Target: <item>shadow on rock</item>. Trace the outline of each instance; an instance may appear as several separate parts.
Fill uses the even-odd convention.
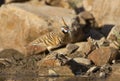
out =
[[[83,74],[88,70],[87,66],[83,65],[78,63],[73,60],[71,60],[66,63],[66,64],[70,66],[70,68],[75,75]]]

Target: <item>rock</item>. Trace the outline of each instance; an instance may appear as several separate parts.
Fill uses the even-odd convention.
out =
[[[51,73],[49,74],[53,74],[53,76],[74,76],[74,75],[71,69],[67,66],[53,67],[53,68],[48,70],[48,68],[43,67],[39,66],[41,67],[37,66],[39,67],[38,75],[41,76],[52,76],[48,74]],[[50,71],[51,71],[51,72],[50,73]]]
[[[11,48],[19,51],[24,54],[26,54],[26,48],[25,48],[28,43],[34,40],[38,37],[52,31],[54,28],[58,28],[63,25],[62,19],[61,18],[63,17],[69,26],[70,22],[70,18],[72,18],[74,17],[74,13],[70,10],[61,8],[45,6],[38,6],[32,5],[25,3],[20,4],[20,3],[13,4],[3,5],[0,9],[0,21],[1,19],[0,26],[1,26],[0,31],[1,32],[0,37],[0,49],[7,49]],[[54,14],[50,12],[54,12],[56,14]],[[59,23],[60,22],[62,23]]]
[[[29,45],[27,46],[26,47],[27,55],[30,55],[39,54],[43,52],[48,51],[47,47],[43,45]]]
[[[109,76],[112,70],[111,66],[107,64],[106,64],[102,66],[101,65],[100,70],[99,77],[101,78],[105,78]]]
[[[69,54],[67,55],[71,58],[84,57],[85,57],[84,53],[83,55],[81,51],[77,51],[71,54]]]
[[[120,33],[120,27],[119,29],[120,26],[118,25],[116,25],[112,27],[111,28],[108,33],[109,34],[106,34],[107,39],[110,43],[110,47],[112,47],[118,49],[119,49],[120,44],[120,40],[119,35],[120,37],[119,31]],[[104,32],[105,32],[105,28],[102,28],[101,31]],[[107,32],[107,31],[106,30],[106,32]]]
[[[67,52],[67,51],[66,47],[62,47],[64,48],[61,48],[53,50],[53,51],[58,53],[61,54],[66,54]]]
[[[89,12],[85,11],[78,14],[79,19],[80,18],[83,18],[85,20],[93,20],[94,18],[92,14]]]
[[[93,8],[93,4],[95,0],[83,0],[83,6],[85,10],[90,12],[92,9]]]
[[[59,59],[61,63],[61,65],[66,65],[68,61],[69,62],[71,59],[71,58],[66,56],[63,54],[59,54],[55,57],[57,57],[57,59]]]
[[[107,35],[106,35],[108,40],[115,41],[119,42],[119,38],[120,34],[119,35],[120,29],[120,25],[114,25],[116,26],[112,26]],[[101,31],[104,33],[106,30],[105,31],[103,27]]]
[[[49,30],[47,26],[44,27],[44,28],[39,24],[37,22],[41,23],[40,22],[44,24],[46,23],[47,24],[45,21],[39,18],[35,15],[21,9],[17,7],[10,5],[5,5],[1,7],[0,12],[0,20],[2,20],[2,22],[0,22],[1,27],[2,25],[1,32],[0,38],[1,38],[0,48],[5,48],[3,49],[11,48],[15,49],[23,53],[24,55],[25,51],[25,45],[29,42],[33,40],[37,37],[38,37],[40,33],[43,34],[41,33],[49,32]],[[31,24],[26,22],[30,21],[29,20],[30,19]],[[16,13],[11,11],[14,11],[15,9]],[[7,38],[7,40],[4,40],[4,38]],[[39,28],[43,30],[38,30]],[[34,18],[35,20],[36,22],[34,22]],[[24,13],[24,18],[23,16]],[[12,19],[13,21],[10,20]],[[7,32],[9,33],[4,33]],[[7,26],[6,24],[7,22]],[[16,22],[13,22],[14,21]]]
[[[69,60],[70,60],[72,59],[62,54],[60,54],[56,52],[52,52],[52,53],[49,54],[51,55],[48,55],[37,63],[37,65],[41,66],[42,67],[53,67],[62,66],[66,64]]]
[[[79,47],[77,51],[80,51],[82,56],[84,56],[84,57],[88,55],[93,49],[94,51],[94,45],[91,40],[88,39],[88,42],[80,42],[75,44],[79,46]]]
[[[58,53],[54,52],[52,53],[41,60],[36,64],[40,67],[54,67],[61,66],[61,62],[60,61],[57,57]]]
[[[11,2],[11,0],[5,0],[5,3]]]
[[[112,67],[110,65],[106,64],[100,67],[100,71],[106,73],[104,74],[108,74],[112,71]]]
[[[5,65],[4,64],[0,62],[0,71],[5,68]]]
[[[60,64],[59,60],[49,59],[42,62],[43,63],[39,62],[38,65],[40,65],[42,67],[54,67],[61,66],[61,62]]]
[[[79,8],[80,6],[81,8],[82,2],[83,1],[73,0],[70,1],[66,0],[67,1],[63,0],[54,0],[56,1],[52,0],[5,0],[5,3],[18,3],[23,2],[21,3],[25,2],[23,3],[27,2],[31,4],[43,5],[47,5],[52,6],[66,8],[71,9],[73,6],[74,5]],[[70,4],[71,1],[72,4]]]
[[[69,4],[71,8],[75,10],[76,14],[80,13],[85,10],[83,9],[82,5],[82,1],[84,0],[67,0],[67,1]]]
[[[110,42],[104,37],[103,37],[99,40],[95,40],[95,41],[98,45],[100,47],[105,47],[110,46]]]
[[[69,51],[66,53],[70,54],[76,51],[76,50],[80,47],[74,44],[68,44],[66,47],[66,49]]]
[[[119,43],[115,41],[111,42],[110,42],[109,46],[115,48],[115,49],[119,49]]]
[[[74,76],[74,74],[71,69],[67,66],[63,66],[59,67],[55,67],[54,70],[59,76]]]
[[[95,18],[96,21],[98,25],[98,27],[105,27],[102,25],[110,25],[108,26],[113,25],[119,25],[119,21],[120,17],[119,19],[120,13],[120,12],[118,8],[120,4],[119,5],[120,1],[118,0],[113,1],[111,0],[84,0],[83,3],[83,7],[84,5],[85,10],[91,12]],[[114,7],[112,6],[115,5]]]
[[[91,65],[91,61],[88,59],[84,58],[80,58],[76,57],[78,58],[73,58],[74,61],[80,64],[87,65]]]
[[[91,80],[94,78],[91,79],[91,77],[84,76],[78,77],[79,76],[75,77],[70,77],[65,80],[66,81],[87,81],[88,79]]]
[[[77,16],[79,20],[79,22],[82,26],[83,24],[84,30],[88,31],[86,30],[88,29],[92,29],[89,27],[95,27],[95,23],[96,25],[95,20],[93,16],[90,12],[84,11],[80,13],[77,15]],[[85,34],[86,34],[86,33],[85,32]]]
[[[104,72],[100,72],[99,77],[101,78],[105,78],[106,77],[106,73]]]
[[[54,76],[58,76],[58,75],[54,70],[50,69],[48,71],[48,75],[53,77]]]
[[[13,49],[6,49],[0,52],[0,60],[5,63],[6,66],[10,66],[12,63],[12,65],[17,64],[19,64],[20,61],[24,59],[24,55],[18,51]]]
[[[116,57],[118,53],[116,49],[109,47],[102,47],[100,48],[95,50],[88,55],[88,58],[93,61],[94,64],[98,66],[101,66],[105,64],[113,62],[111,61],[117,58]]]
[[[118,81],[120,79],[119,75],[120,77],[120,64],[115,64],[113,65],[112,66],[112,71],[110,75],[106,80],[109,81]]]
[[[98,40],[92,39],[91,42],[93,43],[94,47],[98,48],[102,47],[106,47],[110,45],[109,41],[105,39],[107,38],[103,37]]]
[[[81,16],[81,14],[79,15],[78,13],[77,18],[79,19],[79,23],[82,25],[83,25],[84,28],[86,25],[86,23],[85,18],[84,20]]]
[[[64,24],[62,20],[63,17],[65,21],[66,23],[67,21],[67,25],[70,26],[71,24],[71,19],[75,17],[76,16],[74,12],[72,10],[58,7],[55,7],[43,5],[42,6],[40,5],[34,5],[26,3],[23,4],[22,2],[22,4],[18,3],[14,4],[16,3],[11,4],[11,5],[19,8],[32,13],[38,16],[40,17],[38,18],[43,18],[43,20],[47,21],[49,25],[51,25],[56,27],[59,26],[57,27],[64,26]],[[30,9],[32,8],[35,10]],[[53,12],[55,13],[52,13]]]
[[[45,1],[48,5],[60,7],[67,8],[71,8],[68,2],[69,1],[61,0],[45,0]]]
[[[119,21],[120,17],[119,19],[120,14],[120,10],[117,8],[120,6],[119,2],[120,4],[120,1],[118,0],[113,0],[115,1],[111,0],[85,0],[89,3],[90,2],[94,4],[91,5],[92,9],[91,12],[95,18],[95,19],[97,22],[100,28],[102,25],[108,24],[106,25],[119,25]],[[116,6],[113,6],[114,5]]]
[[[79,42],[81,43],[77,43],[75,44],[79,46],[79,49],[76,51],[80,51],[82,55],[82,56],[86,56],[89,52],[91,50],[91,46],[92,45],[88,44],[88,42]]]
[[[0,63],[2,68],[4,64],[4,70],[7,66],[7,68],[10,67],[11,67],[11,65],[13,62],[9,59],[4,58],[0,58]]]
[[[114,64],[111,66],[112,70],[112,73],[119,74],[120,74],[119,71],[120,73],[120,64],[118,63],[119,64]]]
[[[91,73],[92,73],[96,72],[99,68],[96,66],[92,66],[91,68],[87,70],[86,74],[89,75]]]

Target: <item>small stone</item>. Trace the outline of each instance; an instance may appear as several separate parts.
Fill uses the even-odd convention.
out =
[[[54,75],[54,77],[59,75],[53,70],[51,69],[48,70],[48,75],[53,77]]]
[[[98,70],[98,67],[96,66],[94,66],[89,69],[88,70],[86,74],[94,73],[94,72]]]
[[[70,54],[76,51],[79,47],[78,45],[72,44],[68,44],[66,47],[68,51],[69,54],[70,52]]]
[[[116,41],[112,41],[114,42],[110,42],[109,46],[114,48],[119,49],[119,43]]]
[[[112,60],[112,63],[115,64],[116,62],[116,60]]]
[[[104,72],[100,72],[99,75],[100,78],[105,78],[106,77],[106,73]]]
[[[5,68],[5,65],[4,64],[0,62],[0,70]]]
[[[80,57],[76,58],[73,58],[74,61],[80,64],[87,65],[91,65],[91,61],[89,59],[83,58],[78,58]]]
[[[52,67],[52,69],[49,68],[49,71],[48,68],[44,67],[38,66],[39,67],[38,74],[40,76],[54,76],[52,77],[56,76],[54,77],[59,76],[74,76],[74,74],[71,69],[67,66],[64,66]]]
[[[83,13],[82,11],[79,15],[78,13],[79,19],[80,17],[86,20],[90,20],[94,19],[93,15],[89,12],[85,11]]]
[[[89,23],[87,22],[85,21],[87,20],[91,21],[89,20],[93,21],[94,19],[94,18],[91,13],[84,11],[80,13],[77,15],[77,16],[79,20],[79,23],[83,25],[83,26],[87,26],[85,25]],[[89,22],[92,24],[93,24],[93,22]]]
[[[80,51],[82,56],[86,57],[84,56],[86,56],[93,50],[94,46],[91,40],[88,40],[88,42],[80,42],[75,44],[79,46],[79,47],[77,51]]]
[[[6,67],[10,67],[11,65],[12,64],[10,59],[0,58],[0,64],[2,64]]]
[[[71,69],[71,68],[68,67],[70,66],[62,66],[58,67],[54,67],[53,70],[60,76],[74,76],[74,74]]]
[[[67,62],[71,60],[71,58],[66,56],[62,54],[60,54],[56,56],[57,58],[57,60],[58,58],[61,63],[61,65],[65,65]]]
[[[112,70],[111,66],[107,64],[106,64],[102,66],[101,65],[100,71],[102,72],[106,72],[104,73],[109,74]]]
[[[83,57],[85,57],[84,54],[83,55],[81,51],[77,51],[73,53],[68,55],[70,58]]]
[[[120,39],[119,41],[120,38],[119,39],[120,36],[120,25],[115,25],[114,27],[114,24],[111,28],[110,30],[109,28],[109,31],[107,35],[106,36],[108,41],[109,39],[110,44],[110,48],[111,47],[118,49],[119,49],[120,44],[119,46],[120,42]],[[106,33],[106,31],[102,31],[105,33]],[[101,28],[104,29],[104,28],[105,27]]]
[[[55,52],[62,54],[66,54],[67,53],[67,49],[64,47],[62,48],[61,48],[53,50]]]

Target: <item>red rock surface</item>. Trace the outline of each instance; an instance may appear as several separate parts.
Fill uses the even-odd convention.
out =
[[[95,65],[101,66],[107,63],[111,62],[113,62],[111,61],[115,59],[117,54],[117,50],[113,48],[107,47],[103,47],[98,49],[97,49],[90,53],[88,56],[89,59],[92,60]]]

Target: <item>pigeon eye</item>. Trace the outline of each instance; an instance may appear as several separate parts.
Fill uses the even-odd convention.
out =
[[[68,33],[68,29],[66,29],[62,27],[61,29],[63,33]]]

